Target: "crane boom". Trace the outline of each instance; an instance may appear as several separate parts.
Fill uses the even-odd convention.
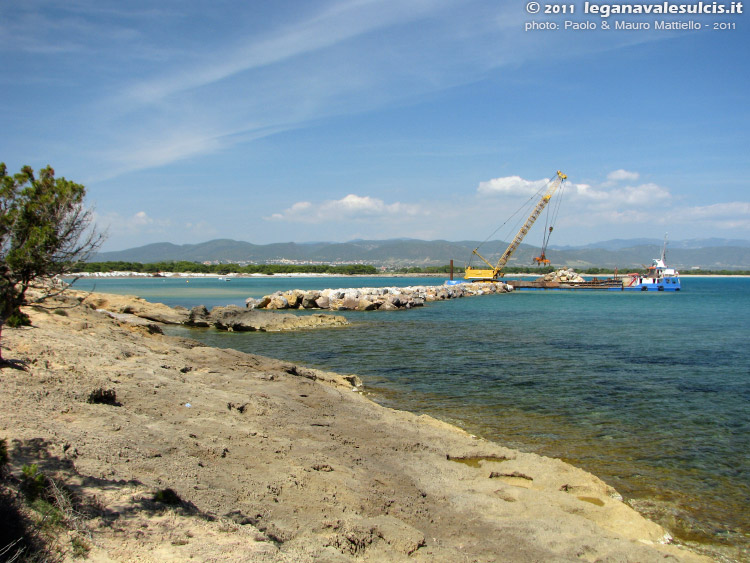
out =
[[[466,270],[465,279],[470,279],[476,281],[493,281],[503,275],[503,269],[530,229],[550,200],[552,196],[568,177],[560,171],[557,171],[557,175],[549,184],[544,194],[536,205],[531,213],[503,254],[495,266],[494,266],[478,253],[478,248],[473,250],[473,254],[475,254],[489,266],[492,270],[467,267]]]

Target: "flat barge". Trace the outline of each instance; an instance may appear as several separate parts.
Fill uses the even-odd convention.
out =
[[[569,281],[565,282],[555,281],[531,280],[509,280],[506,282],[516,290],[625,290],[625,284],[622,279],[606,279],[602,280],[594,279],[593,280],[578,282]]]

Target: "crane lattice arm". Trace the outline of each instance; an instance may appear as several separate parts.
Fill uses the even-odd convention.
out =
[[[516,235],[494,267],[483,257],[478,253],[476,248],[473,252],[493,269],[491,270],[483,270],[467,267],[465,279],[482,279],[486,280],[495,279],[502,276],[502,271],[510,258],[522,241],[553,195],[568,176],[557,170],[557,175],[549,184],[546,191]]]

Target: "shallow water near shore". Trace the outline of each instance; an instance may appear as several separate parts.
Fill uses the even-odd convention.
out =
[[[698,543],[735,560],[750,560],[750,350],[746,344],[750,328],[750,279],[738,278],[686,278],[681,293],[566,292],[518,292],[433,303],[411,311],[342,313],[354,324],[349,328],[288,333],[232,333],[175,327],[168,332],[202,340],[207,344],[280,358],[328,370],[361,375],[372,398],[386,406],[430,414],[487,438],[527,451],[561,458],[594,473],[615,487],[632,505],[670,530],[681,542]],[[167,278],[79,280],[77,288],[135,295],[175,306],[244,304],[244,299],[286,289],[441,284],[440,278],[274,278],[220,280]]]

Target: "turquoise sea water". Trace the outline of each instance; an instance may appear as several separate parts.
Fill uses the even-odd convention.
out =
[[[482,436],[527,451],[558,457],[592,472],[614,486],[635,507],[668,528],[678,540],[736,560],[750,560],[750,278],[685,278],[680,293],[566,292],[517,292],[434,303],[405,312],[343,312],[353,324],[349,328],[288,333],[224,333],[208,329],[173,328],[169,331],[201,340],[211,345],[267,355],[333,371],[360,374],[372,398],[388,406],[436,416]],[[442,278],[265,278],[220,280],[212,279],[152,279],[96,280],[97,291],[136,294],[150,300],[182,306],[244,304],[244,299],[284,289],[397,285],[442,284]],[[76,285],[89,288],[92,281],[80,280]]]

